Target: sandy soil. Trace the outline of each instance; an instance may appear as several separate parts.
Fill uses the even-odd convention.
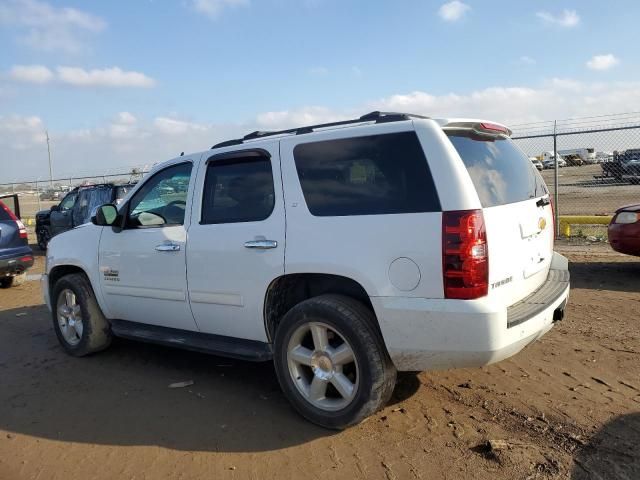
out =
[[[338,433],[325,431],[300,419],[282,397],[271,364],[252,364],[120,340],[104,353],[83,359],[69,358],[58,346],[36,281],[11,290],[0,290],[0,479],[239,479],[334,478],[429,479],[640,478],[640,260],[616,255],[601,246],[564,248],[570,256],[573,286],[567,318],[542,339],[512,359],[487,368],[401,375],[392,403],[360,426]],[[169,390],[169,383],[193,379],[193,386]],[[43,266],[39,257],[34,273]]]

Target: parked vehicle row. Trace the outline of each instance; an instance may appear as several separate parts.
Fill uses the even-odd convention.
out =
[[[121,185],[109,184],[98,184],[78,187],[74,188],[64,197],[60,203],[46,210],[42,210],[36,213],[36,232],[38,245],[41,250],[45,250],[51,238],[63,232],[90,221],[91,215],[95,208],[105,203],[119,203],[135,184],[125,184]]]
[[[631,149],[621,152],[614,152],[612,160],[601,164],[604,177],[614,177],[616,180],[621,181],[626,178],[636,179],[640,179],[640,149]]]
[[[294,407],[309,420],[329,428],[344,428],[362,420],[382,407],[392,395],[397,371],[482,366],[507,358],[542,336],[563,316],[570,288],[567,260],[553,251],[553,221],[548,191],[539,173],[510,139],[510,129],[494,123],[374,112],[357,119],[276,132],[257,132],[216,145],[210,150],[179,157],[156,166],[118,206],[108,203],[98,208],[92,220],[50,240],[42,287],[59,342],[70,355],[83,356],[109,347],[113,335],[256,361],[273,360],[281,388]]]

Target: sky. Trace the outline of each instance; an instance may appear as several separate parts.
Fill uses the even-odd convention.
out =
[[[638,1],[490,0],[117,0],[105,1],[0,0],[0,183],[48,178],[46,130],[50,138],[54,177],[117,172],[169,159],[183,152],[204,150],[219,141],[240,136],[257,129],[277,129],[355,117],[374,110],[411,112],[436,117],[464,116],[488,119],[512,125],[533,122],[640,110],[640,51],[637,47]]]

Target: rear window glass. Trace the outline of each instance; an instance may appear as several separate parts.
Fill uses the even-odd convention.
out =
[[[11,220],[11,216],[9,214],[5,209],[7,208],[4,203],[0,200],[0,221],[7,221]]]
[[[414,131],[352,138],[300,144],[294,148],[295,163],[306,203],[313,216],[344,216],[430,212],[440,211],[440,205],[432,177],[421,146]]]
[[[466,132],[447,132],[448,136],[462,159],[470,175],[483,207],[490,207],[518,202],[547,195],[548,191],[542,178],[525,154],[515,145],[511,139],[503,137],[491,138],[464,131]]]

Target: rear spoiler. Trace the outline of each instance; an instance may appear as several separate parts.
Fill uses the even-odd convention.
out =
[[[501,124],[492,122],[480,121],[467,122],[463,121],[458,121],[456,122],[451,122],[443,125],[442,129],[463,130],[472,130],[476,133],[482,135],[489,135],[493,136],[500,135],[511,136],[512,132],[509,128]]]

